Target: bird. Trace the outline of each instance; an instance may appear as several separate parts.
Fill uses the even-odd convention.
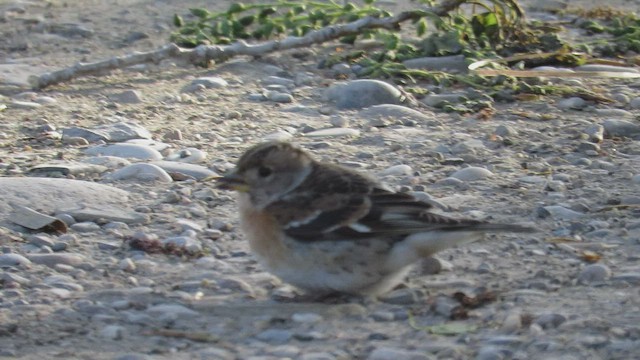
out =
[[[241,229],[247,239],[252,253],[267,270],[282,280],[310,294],[326,295],[335,294],[376,297],[388,292],[402,283],[414,264],[448,248],[482,239],[486,232],[505,232],[526,233],[535,232],[536,228],[514,224],[496,224],[473,219],[458,219],[435,213],[432,205],[419,200],[409,194],[390,190],[369,174],[332,163],[318,161],[307,151],[290,142],[270,141],[255,145],[242,154],[235,167],[229,174],[217,178],[216,188],[236,191]]]

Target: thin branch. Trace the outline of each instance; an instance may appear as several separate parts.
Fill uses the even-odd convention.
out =
[[[175,44],[168,44],[156,50],[145,52],[140,52],[91,63],[78,63],[70,67],[37,76],[30,76],[29,81],[33,89],[40,89],[77,78],[82,76],[95,75],[108,70],[119,69],[150,62],[157,63],[164,59],[175,58],[188,61],[193,64],[203,64],[211,61],[222,62],[239,55],[257,56],[276,51],[309,46],[314,44],[318,44],[346,36],[357,34],[369,29],[377,29],[381,28],[395,30],[399,28],[400,23],[421,18],[427,13],[432,13],[439,16],[444,16],[462,4],[466,0],[446,0],[441,5],[423,10],[406,11],[394,16],[381,18],[367,17],[345,24],[339,24],[312,31],[301,37],[289,37],[279,40],[273,40],[253,45],[240,40],[230,45],[201,45],[192,49],[181,48]]]

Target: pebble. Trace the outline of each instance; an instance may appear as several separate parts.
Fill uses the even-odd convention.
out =
[[[140,92],[136,90],[126,90],[126,91],[108,96],[111,100],[117,103],[126,104],[138,104],[142,102],[142,96]]]
[[[292,315],[292,319],[294,322],[303,323],[315,323],[319,322],[323,320],[323,318],[321,315],[314,313],[295,313]]]
[[[547,329],[556,328],[566,321],[568,319],[564,315],[553,313],[544,314],[539,316],[534,320],[534,324],[539,325],[543,329]]]
[[[640,135],[640,124],[624,120],[614,119],[609,119],[604,121],[602,125],[604,129],[605,136],[609,138],[614,137],[627,137],[634,138]]]
[[[471,166],[471,167],[464,168],[457,171],[450,175],[451,177],[465,182],[474,181],[485,179],[493,176],[494,174],[490,171],[484,168]]]
[[[423,69],[435,71],[440,71],[462,73],[466,73],[468,70],[468,66],[467,59],[462,55],[454,55],[452,56],[430,57],[413,58],[403,61],[403,65],[410,69]]]
[[[339,137],[357,137],[360,135],[360,131],[356,129],[348,128],[328,128],[330,129],[325,129],[313,131],[304,134],[304,136],[309,137],[316,138]]]
[[[162,154],[153,148],[137,144],[123,143],[115,143],[117,144],[101,145],[95,146],[85,150],[86,155],[103,156],[113,156],[125,158],[133,158],[143,160],[160,160],[163,158]]]
[[[159,167],[163,170],[168,173],[177,173],[192,177],[198,180],[203,180],[209,178],[214,178],[219,176],[217,173],[201,165],[194,164],[176,161],[166,161],[163,160],[159,161],[155,161],[148,163]]]
[[[640,97],[635,97],[629,100],[629,106],[633,109],[640,109]]]
[[[367,358],[367,360],[430,360],[428,356],[421,352],[417,351],[413,351],[395,348],[389,347],[378,347],[371,352]]]
[[[586,107],[587,106],[587,102],[583,99],[579,97],[572,97],[564,99],[563,99],[557,102],[556,105],[559,109],[564,110],[580,110]]]
[[[592,264],[584,267],[579,274],[577,278],[579,283],[586,284],[597,283],[602,282],[608,280],[611,276],[611,271],[609,267],[603,264]]]
[[[174,182],[172,178],[165,170],[158,166],[150,163],[136,163],[124,167],[106,176],[105,179],[112,181],[132,180],[147,181],[155,181],[163,183],[169,183]]]
[[[118,121],[112,124],[102,125],[90,129],[77,127],[66,128],[62,130],[63,137],[81,137],[92,143],[100,141],[109,142],[121,142],[133,139],[151,139],[151,133],[143,127],[126,119],[119,117],[113,117],[111,118],[107,118],[108,121]]]
[[[107,340],[122,340],[125,334],[126,330],[123,326],[115,325],[107,325],[100,330],[100,337]]]
[[[398,289],[382,295],[379,298],[379,300],[385,303],[397,305],[408,305],[416,303],[420,299],[421,295],[416,289],[402,288],[403,289]]]
[[[28,110],[33,110],[41,108],[43,106],[40,104],[35,102],[21,101],[15,101],[10,102],[9,105],[10,108]]]
[[[282,329],[268,329],[256,335],[256,337],[258,340],[272,344],[284,344],[288,342],[293,336],[292,332],[288,330]]]
[[[265,95],[266,99],[278,103],[291,103],[295,100],[292,94],[275,91],[268,91]]]
[[[31,263],[29,259],[21,255],[17,254],[13,254],[9,253],[10,254],[0,254],[0,267],[12,267],[16,266],[29,267]]]
[[[390,176],[388,175],[397,176],[401,176],[405,175],[408,176],[412,175],[413,171],[413,170],[410,165],[401,164],[399,165],[395,165],[387,168],[383,170],[378,174],[381,176]]]
[[[384,104],[399,104],[402,94],[397,88],[385,82],[377,80],[362,79],[346,82],[336,83],[328,88],[325,93],[325,97],[332,102],[340,109],[355,109],[364,108],[375,105]]]
[[[612,281],[621,281],[626,282],[630,284],[637,285],[635,286],[640,285],[640,272],[624,272],[626,273],[621,273],[616,275],[611,278]]]
[[[40,264],[45,265],[52,268],[59,264],[69,265],[75,267],[85,262],[86,261],[84,257],[77,254],[67,253],[54,253],[50,254],[30,254],[27,256],[30,261],[36,264]]]
[[[166,156],[165,160],[172,161],[177,161],[187,163],[200,163],[206,160],[207,156],[207,153],[199,149],[191,147],[188,147],[175,152],[173,152]]]
[[[200,77],[196,79],[194,79],[191,83],[191,85],[194,86],[201,85],[208,89],[214,89],[223,88],[228,86],[228,82],[224,79],[220,77]]]
[[[424,97],[421,101],[425,105],[436,108],[441,108],[448,104],[456,104],[461,102],[464,100],[464,96],[461,94],[455,94],[431,94]]]
[[[585,215],[585,214],[575,211],[559,205],[552,205],[550,206],[546,206],[539,208],[538,213],[540,217],[544,218],[549,216],[555,219],[564,220],[574,220],[579,218]]]
[[[382,104],[368,107],[359,111],[358,116],[369,121],[369,125],[375,127],[380,127],[387,126],[390,121],[396,121],[398,120],[403,121],[410,120],[422,124],[427,124],[437,122],[436,118],[405,106],[392,104]]]

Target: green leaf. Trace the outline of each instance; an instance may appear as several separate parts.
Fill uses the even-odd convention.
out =
[[[277,12],[277,9],[274,7],[271,7],[261,10],[258,16],[261,18],[265,18]]]
[[[255,20],[255,16],[251,15],[249,15],[239,19],[238,21],[242,26],[247,27],[251,25],[254,21]]]
[[[201,19],[205,19],[210,16],[210,12],[208,10],[201,8],[191,8],[188,10],[192,13],[191,14]]]
[[[233,3],[229,8],[227,12],[227,14],[232,14],[241,12],[246,10],[246,6],[244,4],[240,3]]]
[[[427,23],[425,19],[423,18],[421,18],[416,25],[416,32],[418,36],[422,36],[426,33],[427,27]]]
[[[184,21],[182,17],[177,14],[174,14],[173,21],[174,26],[179,27],[185,26],[184,25]]]

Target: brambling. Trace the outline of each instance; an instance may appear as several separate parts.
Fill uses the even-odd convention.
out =
[[[338,165],[316,161],[307,152],[292,144],[283,142],[268,142],[252,147],[242,155],[232,173],[218,179],[218,188],[236,190],[242,228],[256,257],[269,271],[288,283],[314,294],[342,293],[369,296],[379,295],[392,289],[401,282],[414,263],[447,248],[481,239],[485,232],[533,232],[533,228],[512,224],[495,224],[469,219],[454,219],[431,212],[432,205],[417,200],[408,194],[389,191],[370,176]]]

